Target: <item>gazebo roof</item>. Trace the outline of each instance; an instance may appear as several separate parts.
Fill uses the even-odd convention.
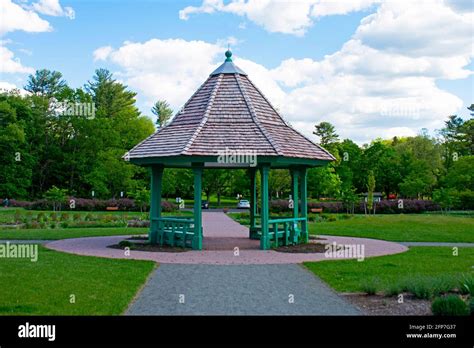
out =
[[[335,158],[327,151],[304,136],[287,124],[261,92],[250,80],[245,73],[232,62],[231,52],[227,50],[225,62],[215,70],[191,97],[168,125],[163,127],[129,151],[127,155],[130,161],[139,164],[159,163],[167,158],[186,157],[217,157],[220,151],[255,151],[258,158],[284,158],[288,160],[305,160],[307,164],[331,161]]]

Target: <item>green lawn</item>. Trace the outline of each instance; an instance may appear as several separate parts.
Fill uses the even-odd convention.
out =
[[[32,262],[28,259],[0,259],[0,315],[117,315],[123,312],[154,268],[156,263],[149,261],[125,260],[109,259],[68,254],[53,251],[39,246],[38,262]],[[75,295],[75,304],[70,303],[71,295]]]
[[[120,227],[116,228],[78,228],[56,229],[6,229],[0,230],[0,239],[11,240],[15,239],[22,240],[53,240],[84,237],[106,236],[121,235],[129,235],[144,234],[148,233],[149,228],[135,228]]]
[[[319,262],[305,262],[305,266],[336,290],[340,292],[357,292],[364,291],[364,285],[373,281],[377,284],[379,290],[390,286],[404,280],[431,277],[442,279],[457,279],[462,275],[474,275],[474,248],[458,248],[459,255],[454,257],[452,248],[446,247],[412,247],[406,252],[400,254],[368,258],[361,262],[354,260],[331,260]]]
[[[356,216],[351,219],[330,222],[310,223],[309,228],[310,234],[320,234],[342,236],[364,237],[378,239],[393,241],[442,242],[474,242],[474,218],[470,217],[456,216],[430,215],[424,214],[416,215],[382,215],[366,217],[367,216]]]

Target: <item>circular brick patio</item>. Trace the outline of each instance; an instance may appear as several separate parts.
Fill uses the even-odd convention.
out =
[[[46,244],[48,248],[59,251],[83,255],[114,258],[152,260],[161,263],[194,264],[289,264],[310,261],[320,261],[330,259],[323,253],[313,253],[309,254],[297,253],[287,253],[270,250],[265,251],[259,250],[259,241],[248,239],[248,231],[246,227],[237,223],[223,213],[207,212],[203,214],[203,223],[204,235],[202,251],[191,251],[174,253],[170,252],[158,252],[130,251],[128,256],[123,250],[108,248],[108,246],[115,244],[130,236],[94,237],[67,239],[50,242]],[[392,242],[363,238],[324,236],[319,236],[324,239],[319,242],[342,245],[355,245],[363,246],[365,258],[369,257],[400,253],[408,250],[406,246]]]

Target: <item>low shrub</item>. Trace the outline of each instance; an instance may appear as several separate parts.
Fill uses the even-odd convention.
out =
[[[409,292],[416,298],[421,299],[429,299],[433,297],[434,293],[435,284],[431,281],[425,278],[415,278],[409,280],[404,284],[403,289],[404,291]]]
[[[468,306],[459,296],[455,295],[450,295],[443,297],[437,297],[432,303],[431,307],[433,315],[446,316],[461,316],[468,315],[470,310]]]
[[[367,294],[368,295],[374,295],[377,293],[378,287],[378,280],[374,278],[374,279],[367,280],[362,283],[361,287],[363,292]]]
[[[469,308],[470,306],[470,312],[471,316],[474,315],[474,297],[471,297],[470,302]]]
[[[388,297],[396,296],[403,292],[402,286],[400,284],[396,283],[392,283],[386,287],[383,292],[385,296],[390,296]]]
[[[469,294],[470,296],[474,296],[474,276],[470,275],[463,275],[460,282],[459,289],[460,293],[463,294]]]

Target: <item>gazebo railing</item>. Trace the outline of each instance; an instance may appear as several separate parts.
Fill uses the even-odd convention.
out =
[[[194,219],[190,218],[166,217],[161,217],[159,218],[153,218],[152,221],[156,222],[157,236],[157,240],[160,245],[165,245],[187,247],[192,247],[192,241],[194,237]]]
[[[268,223],[269,227],[268,237],[270,242],[275,247],[282,245],[287,245],[294,244],[298,243],[301,231],[301,223],[306,220],[304,217],[295,218],[291,218],[269,219]]]
[[[302,222],[307,219],[303,217],[293,218],[295,217],[285,217],[283,218],[279,218],[269,219],[268,224],[269,226],[268,239],[274,247],[285,245],[298,244],[302,229]],[[251,235],[253,235],[253,239],[260,239],[262,231],[260,223],[251,229]]]

